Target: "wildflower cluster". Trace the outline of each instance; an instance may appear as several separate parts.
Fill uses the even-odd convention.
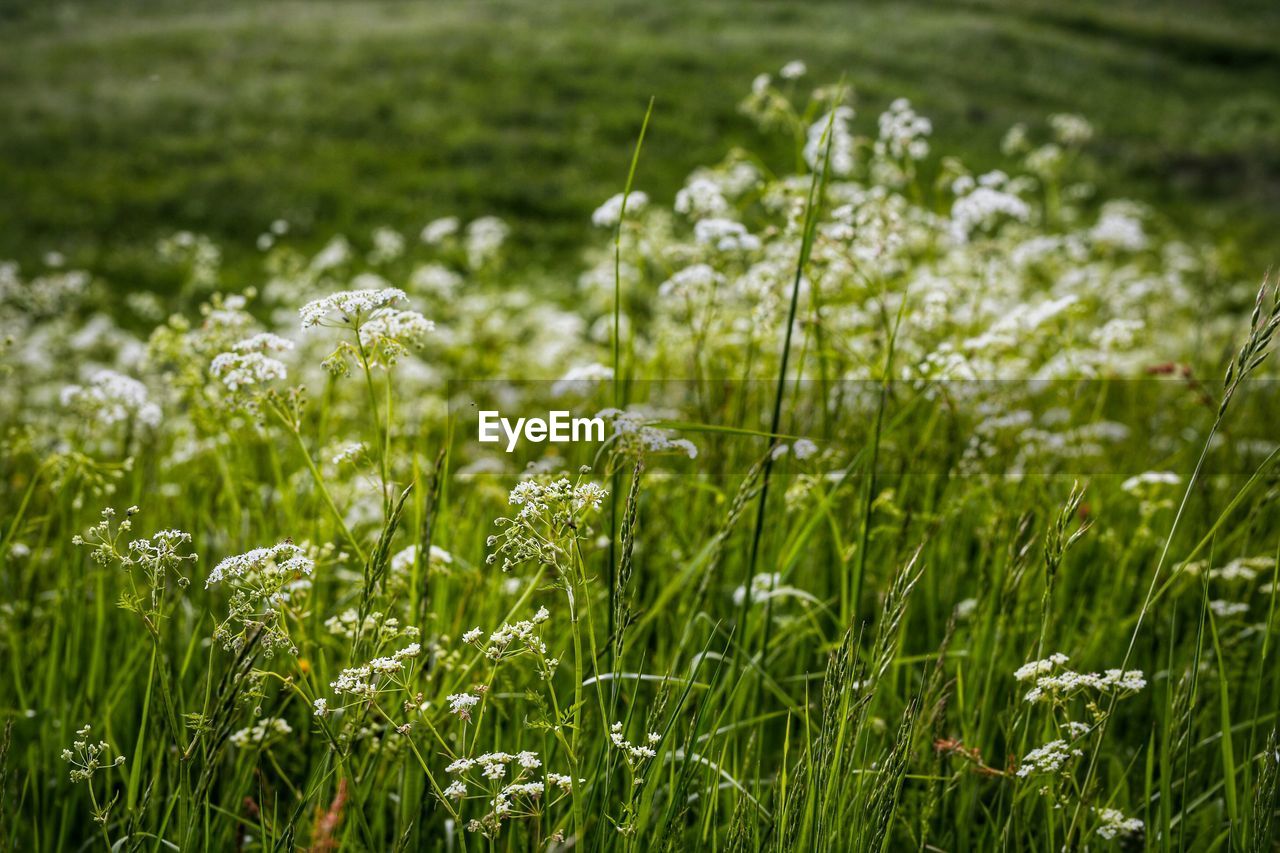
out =
[[[1054,740],[1030,751],[1024,756],[1016,773],[1017,777],[1024,778],[1038,774],[1058,774],[1070,760],[1085,755],[1081,749],[1069,746],[1066,740]]]
[[[243,554],[225,558],[216,565],[206,579],[206,589],[219,583],[231,589],[229,615],[216,627],[214,637],[229,651],[239,651],[250,638],[256,638],[265,654],[270,655],[281,649],[296,655],[297,650],[289,636],[285,616],[295,596],[309,589],[315,561],[301,548],[286,540],[274,546],[257,548]]]
[[[146,386],[134,378],[109,370],[102,370],[95,372],[86,385],[68,385],[62,389],[61,398],[63,406],[75,412],[78,416],[105,425],[110,425],[132,421],[150,427],[157,427],[160,423],[162,413],[158,405],[151,401]]]
[[[176,584],[184,589],[190,581],[180,572],[184,564],[197,562],[197,554],[184,552],[191,542],[191,534],[175,529],[160,530],[148,538],[131,539],[125,544],[126,536],[132,529],[134,518],[140,510],[135,505],[127,510],[123,519],[113,525],[115,510],[109,507],[102,510],[101,521],[81,535],[73,536],[73,544],[88,547],[93,560],[101,565],[116,565],[128,572],[132,581],[134,568],[140,571],[145,587],[145,595],[135,587],[120,599],[122,606],[142,615],[151,629],[155,630],[154,620],[159,615],[168,584],[169,573],[176,574]]]
[[[482,817],[467,821],[467,831],[480,833],[492,839],[501,832],[503,822],[525,818],[538,818],[544,811],[569,796],[572,786],[569,776],[551,772],[541,775],[542,761],[535,752],[523,751],[514,754],[503,752],[486,753],[472,758],[458,758],[446,767],[446,772],[454,778],[444,791],[445,797],[460,806],[468,799],[485,799],[488,808]],[[546,801],[549,790],[556,795]]]
[[[595,226],[603,228],[611,228],[617,226],[623,211],[624,195],[619,193],[604,202],[592,215],[592,222]],[[638,212],[647,206],[649,201],[648,195],[641,191],[634,191],[625,197],[626,209],[632,212]]]
[[[104,741],[92,742],[91,726],[87,724],[76,732],[76,739],[70,748],[62,750],[61,759],[71,765],[69,777],[73,783],[84,782],[87,786],[92,806],[93,821],[105,826],[115,800],[114,796],[105,802],[100,802],[95,792],[93,781],[98,772],[106,769],[120,767],[125,763],[125,756],[121,755],[110,758],[111,747]]]
[[[662,736],[656,732],[650,732],[642,744],[634,744],[623,737],[623,724],[617,721],[611,726],[609,737],[611,745],[620,752],[636,777],[637,784],[643,781],[638,774],[643,767],[657,755],[654,746],[661,742]]]
[[[488,547],[496,549],[486,558],[489,565],[495,564],[501,558],[504,572],[523,563],[532,561],[565,569],[571,545],[585,534],[583,529],[586,515],[600,509],[609,492],[599,484],[580,478],[575,483],[566,477],[554,478],[536,477],[520,481],[510,492],[508,498],[509,505],[517,508],[514,517],[497,519],[495,523],[501,530],[487,539]]]
[[[784,164],[737,151],[689,173],[672,199],[638,192],[601,201],[583,275],[548,294],[505,270],[506,225],[495,217],[435,219],[414,239],[385,225],[303,252],[283,219],[261,228],[262,287],[236,286],[207,237],[176,234],[160,252],[206,304],[184,316],[154,294],[131,293],[97,314],[86,276],[59,267],[32,278],[0,263],[0,410],[6,411],[1,581],[21,593],[0,602],[0,633],[16,651],[17,736],[52,700],[101,697],[151,751],[123,827],[158,844],[255,845],[256,826],[309,846],[453,843],[462,827],[519,848],[611,848],[611,824],[627,847],[761,839],[784,849],[891,848],[928,841],[978,850],[998,837],[984,822],[940,827],[941,816],[990,811],[1008,817],[1007,845],[1040,841],[1029,785],[1077,818],[1048,832],[1068,849],[1143,834],[1134,787],[1115,783],[1158,721],[1150,790],[1170,789],[1191,845],[1221,843],[1225,771],[1203,754],[1244,746],[1212,738],[1218,715],[1126,703],[1138,725],[1105,727],[1114,702],[1147,690],[1143,669],[1074,672],[1065,653],[1018,665],[1008,654],[1052,630],[1132,627],[1131,586],[1096,582],[1103,566],[1149,566],[1154,541],[1197,543],[1202,531],[1159,527],[1185,484],[1206,511],[1180,516],[1184,528],[1209,520],[1224,547],[1267,547],[1274,496],[1258,478],[1239,501],[1216,478],[1196,476],[1177,405],[1140,413],[1172,431],[1151,437],[1148,460],[1128,459],[1118,398],[1050,404],[1015,382],[984,391],[981,380],[1166,377],[1187,410],[1214,409],[1200,376],[1227,339],[1236,291],[1221,255],[1169,239],[1169,225],[1145,205],[1105,199],[1072,168],[1094,130],[1078,116],[1053,116],[1044,140],[1026,127],[1010,133],[1001,169],[976,170],[938,152],[930,121],[901,99],[878,117],[855,111],[852,91],[807,89],[801,61],[757,77],[742,109],[792,149]],[[1238,726],[1267,701],[1270,624],[1245,625],[1275,573],[1275,555],[1187,565],[1157,588],[1165,618],[1140,620],[1139,658],[1220,669]],[[451,444],[452,377],[512,377],[548,379],[552,395],[599,394],[615,379],[628,403],[599,413],[612,425],[597,462],[620,494],[586,468],[561,477],[572,449],[550,448],[516,480],[486,448]],[[1104,530],[1067,591],[1093,610],[1064,615],[1053,547],[1042,588],[1030,570],[1041,548],[1021,519],[1043,518],[1045,481],[1024,482],[1034,465],[1118,462],[1124,473],[1060,516]],[[927,817],[849,822],[914,804],[922,741],[954,717],[946,695],[978,656],[1015,676],[1010,689],[964,690],[967,743],[939,738],[934,751],[963,759],[967,773],[926,788]],[[85,574],[48,543],[83,527],[83,499],[119,485],[172,506],[172,528],[140,538],[110,511],[75,542],[109,570]],[[276,543],[217,561],[202,588],[168,598],[195,560],[192,535],[204,550],[291,528],[324,534],[331,544]],[[980,567],[908,598],[913,582],[883,583],[916,538],[927,560]],[[120,760],[83,730],[64,756],[95,797]],[[706,377],[693,412],[639,402],[646,378]],[[149,631],[135,638],[101,614],[80,631],[72,609],[108,596],[141,613]],[[209,673],[202,670],[202,611],[217,611]],[[1217,434],[1207,465],[1245,437],[1235,423]],[[218,797],[222,817],[212,822],[183,779]],[[1178,631],[1207,604],[1218,634]],[[22,790],[46,784],[46,768],[24,758]],[[134,674],[103,694],[116,651]],[[437,809],[382,795],[399,790],[440,796]],[[308,726],[280,717],[299,697],[312,707]],[[752,415],[775,408],[784,422],[762,434]],[[663,748],[667,729],[689,733],[683,749]],[[915,462],[939,465],[922,489]],[[1265,418],[1253,451],[1271,453]],[[798,395],[817,388],[816,419]],[[280,418],[252,424],[258,405]],[[61,677],[85,690],[47,690]],[[303,786],[298,766],[323,769]],[[1086,407],[1100,418],[1067,426]],[[988,765],[979,749],[1011,755]]]
[[[110,747],[105,741],[91,742],[91,726],[87,724],[76,732],[77,739],[70,749],[64,749],[61,754],[62,759],[71,765],[70,778],[73,782],[90,781],[98,771],[110,767],[117,767],[123,765],[126,759],[123,755],[117,755],[114,759],[110,759]]]
[[[1145,828],[1144,822],[1140,819],[1127,817],[1121,810],[1109,808],[1095,808],[1094,812],[1099,821],[1096,831],[1098,835],[1107,840],[1141,835]]]
[[[293,728],[282,718],[262,718],[253,726],[240,729],[230,735],[229,740],[232,745],[241,749],[258,745],[285,737],[293,733]]]
[[[358,330],[376,311],[407,301],[405,292],[396,288],[381,288],[337,292],[309,302],[299,310],[302,328],[325,327],[345,328]]]
[[[1076,695],[1087,693],[1092,695],[1112,693],[1122,696],[1138,692],[1148,684],[1142,672],[1138,670],[1109,669],[1102,673],[1081,673],[1066,669],[1057,670],[1070,660],[1065,654],[1057,653],[1048,658],[1026,664],[1015,672],[1015,678],[1019,681],[1034,681],[1034,686],[1024,697],[1025,701],[1032,703],[1044,702],[1057,705]]]
[[[267,353],[280,353],[293,349],[293,342],[272,333],[261,333],[235,343],[231,350],[215,356],[210,365],[210,373],[220,380],[232,393],[286,378],[287,370],[285,364]]]
[[[652,425],[656,419],[636,411],[607,408],[597,414],[612,424],[615,453],[634,457],[638,456],[670,454],[695,459],[698,454],[698,447],[688,439],[674,437],[673,431]]]
[[[1018,778],[1047,777],[1047,781],[1040,789],[1040,793],[1055,796],[1061,803],[1070,802],[1071,795],[1057,789],[1054,783],[1060,780],[1073,781],[1076,760],[1086,755],[1085,745],[1090,742],[1097,747],[1097,738],[1093,737],[1111,713],[1111,704],[1103,707],[1099,697],[1106,695],[1114,700],[1130,696],[1144,688],[1146,681],[1141,671],[1112,669],[1102,673],[1079,673],[1064,668],[1070,659],[1063,653],[1054,653],[1047,658],[1026,663],[1013,674],[1018,682],[1031,682],[1035,685],[1024,697],[1026,702],[1050,707],[1052,724],[1059,737],[1028,752],[1020,761],[1015,774]],[[1089,722],[1073,720],[1064,714],[1074,697],[1082,697]]]
[[[416,311],[395,307],[409,300],[405,292],[397,288],[381,287],[338,292],[305,304],[299,311],[303,330],[322,327],[345,329],[353,332],[354,340],[342,340],[324,360],[324,366],[332,375],[349,376],[353,365],[391,367],[412,347],[419,347],[435,325]]]
[[[401,689],[407,689],[414,660],[423,652],[420,643],[413,642],[388,656],[376,657],[365,664],[344,669],[330,685],[336,695],[352,697],[353,702],[361,703],[375,700],[379,695]],[[329,709],[327,703],[316,708],[318,714],[322,706],[326,713]]]
[[[354,640],[359,636],[373,637],[377,643],[394,642],[401,639],[415,641],[421,636],[418,628],[411,625],[402,625],[399,618],[387,615],[380,611],[373,611],[361,618],[357,610],[353,608],[349,608],[327,619],[324,624],[326,629],[330,634]]]
[[[550,611],[541,606],[531,619],[510,623],[505,623],[486,637],[478,626],[464,633],[462,641],[481,650],[490,661],[497,663],[526,654],[532,654],[538,659],[540,671],[545,679],[553,674],[559,662],[557,658],[548,658],[548,647],[541,635],[542,628],[550,619]]]

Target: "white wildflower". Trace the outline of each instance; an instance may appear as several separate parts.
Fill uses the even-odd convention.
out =
[[[470,693],[451,694],[447,698],[449,705],[450,713],[455,715],[465,721],[471,720],[471,709],[475,707],[480,701],[480,697]]]
[[[206,580],[206,587],[225,580],[250,578],[258,575],[276,577],[310,576],[314,568],[314,561],[299,547],[289,542],[283,542],[274,546],[254,549],[243,554],[225,558],[216,565]]]
[[[592,221],[595,226],[605,228],[611,228],[617,225],[623,212],[623,205],[624,195],[620,193],[613,196],[597,208],[592,215]],[[626,211],[632,213],[638,212],[647,206],[649,199],[646,193],[639,191],[632,191],[626,198]]]
[[[842,177],[852,174],[855,164],[855,144],[850,125],[855,115],[854,110],[845,104],[821,117],[809,127],[803,154],[806,163],[815,171],[821,169],[829,154],[831,174]]]
[[[1030,218],[1031,210],[1027,203],[1011,193],[980,186],[958,200],[953,204],[951,212],[952,234],[959,241],[967,241],[976,230],[990,228],[1003,218],[1023,222]]]
[[[1122,812],[1113,808],[1095,808],[1094,811],[1101,822],[1097,829],[1097,834],[1105,839],[1110,840],[1120,837],[1140,835],[1144,830],[1145,824],[1141,819],[1128,817]]]
[[[229,739],[232,745],[238,748],[243,748],[262,743],[274,737],[281,737],[291,734],[293,731],[290,725],[285,720],[278,718],[265,718],[258,721],[254,726],[241,729],[230,735]]]
[[[695,225],[695,238],[698,243],[713,246],[720,252],[749,252],[759,250],[762,244],[759,238],[749,233],[743,225],[732,220],[720,218],[700,219]]]
[[[1228,619],[1245,614],[1249,611],[1249,606],[1247,602],[1235,602],[1222,599],[1210,601],[1209,608],[1218,619]]]
[[[307,303],[299,312],[303,329],[328,325],[336,325],[346,327],[357,327],[376,311],[407,300],[406,294],[398,288],[380,288],[337,292]]]
[[[498,217],[487,216],[472,221],[468,226],[466,234],[466,252],[469,266],[473,269],[478,269],[496,258],[509,232],[508,226]]]
[[[1152,487],[1177,485],[1181,483],[1181,477],[1175,473],[1167,471],[1148,471],[1129,478],[1122,482],[1121,489],[1126,492],[1134,494],[1146,491]]]
[[[161,409],[150,401],[146,386],[137,380],[111,370],[100,370],[92,376],[87,385],[70,385],[63,388],[61,394],[62,405],[75,411],[83,417],[108,425],[124,422],[132,417],[144,425],[154,427],[159,425],[161,418]]]
[[[1055,667],[1063,665],[1069,661],[1068,655],[1060,653],[1055,653],[1048,658],[1027,663],[1014,672],[1015,679],[1019,681],[1025,681],[1033,677],[1052,671]]]
[[[729,211],[729,205],[717,183],[707,178],[698,177],[690,180],[676,195],[674,206],[676,212],[696,220],[711,217],[724,217]]]
[[[421,241],[429,245],[438,245],[448,238],[457,234],[460,228],[460,221],[455,215],[436,219],[426,225],[420,235]]]
[[[807,73],[807,66],[802,60],[793,60],[782,66],[778,73],[780,78],[786,80],[796,80],[803,76]]]
[[[1022,760],[1016,773],[1018,777],[1025,778],[1034,774],[1057,773],[1071,758],[1083,755],[1081,750],[1071,748],[1064,740],[1054,740],[1029,752]]]
[[[793,443],[792,448],[792,452],[797,460],[803,460],[807,459],[815,455],[818,451],[818,447],[816,443],[809,439],[805,438],[800,438]]]

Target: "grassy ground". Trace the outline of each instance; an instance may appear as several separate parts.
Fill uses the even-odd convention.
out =
[[[693,166],[716,161],[734,143],[779,154],[736,113],[735,104],[755,74],[802,57],[819,81],[845,74],[858,91],[864,122],[893,96],[907,96],[935,121],[938,145],[980,165],[994,162],[996,145],[1009,124],[1067,110],[1085,113],[1100,127],[1097,153],[1108,192],[1153,200],[1188,228],[1209,229],[1243,251],[1255,269],[1273,260],[1265,240],[1280,218],[1280,48],[1264,37],[1280,23],[1273,4],[1071,4],[980,2],[966,4],[786,2],[472,2],[142,3],[111,4],[9,5],[0,18],[0,255],[29,262],[56,248],[89,265],[161,287],[138,250],[179,227],[201,231],[226,244],[231,260],[251,253],[254,239],[272,219],[286,216],[316,241],[338,230],[360,237],[382,223],[414,233],[435,215],[496,213],[513,220],[522,256],[548,265],[573,260],[593,207],[618,189],[647,98],[657,96],[656,114],[637,183],[667,200]]]

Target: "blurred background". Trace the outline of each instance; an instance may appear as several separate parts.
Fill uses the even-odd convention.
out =
[[[255,239],[276,219],[286,219],[298,244],[318,246],[337,231],[363,242],[375,226],[387,225],[413,236],[435,216],[496,214],[509,221],[520,267],[554,274],[576,268],[594,207],[621,188],[649,95],[657,101],[635,186],[668,203],[689,171],[743,145],[782,167],[790,166],[788,140],[764,138],[736,109],[755,75],[799,58],[810,68],[800,87],[846,80],[856,91],[857,131],[872,132],[876,114],[894,97],[905,96],[934,121],[934,157],[956,154],[977,170],[999,162],[999,140],[1016,121],[1041,126],[1052,112],[1080,112],[1098,128],[1092,149],[1094,180],[1111,197],[1128,196],[1151,203],[1180,230],[1214,239],[1252,277],[1275,260],[1280,208],[1280,4],[1270,0],[1074,0],[971,0],[967,2],[792,2],[788,0],[436,0],[429,2],[129,0],[31,3],[0,0],[0,255],[37,269],[49,251],[139,288],[166,289],[165,273],[149,264],[156,240],[182,228],[205,233],[222,245],[228,267],[256,264]]]

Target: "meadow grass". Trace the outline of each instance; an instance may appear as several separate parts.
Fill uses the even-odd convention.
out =
[[[1280,775],[1276,652],[1278,537],[1273,343],[1280,316],[1274,288],[1224,274],[1208,241],[1183,237],[1153,208],[1113,196],[1092,159],[1106,138],[1076,114],[1007,135],[973,164],[947,148],[913,104],[895,99],[877,119],[850,111],[847,85],[809,87],[815,71],[788,63],[728,98],[769,144],[699,163],[668,203],[646,179],[663,124],[636,114],[581,250],[587,272],[552,289],[524,285],[505,224],[492,216],[431,222],[427,240],[386,228],[367,246],[278,225],[248,274],[203,233],[169,236],[145,258],[179,286],[172,299],[59,265],[0,265],[2,477],[0,528],[0,839],[13,850],[116,849],[749,850],[1274,849]],[[473,439],[482,400],[523,416],[569,405],[607,421],[604,443],[524,446],[511,456]]]
[[[0,255],[34,263],[47,251],[61,251],[82,266],[164,292],[177,284],[150,261],[153,242],[179,228],[210,234],[242,274],[254,269],[253,241],[276,217],[288,218],[315,249],[337,231],[361,242],[379,224],[411,233],[436,216],[500,212],[514,223],[513,247],[521,269],[571,265],[587,235],[586,218],[598,201],[616,191],[648,99],[656,97],[649,151],[640,175],[648,191],[667,201],[693,167],[716,160],[733,144],[776,157],[786,151],[736,113],[733,97],[755,74],[800,56],[825,80],[845,75],[863,111],[878,112],[894,97],[908,96],[934,119],[939,140],[977,168],[993,167],[999,137],[1016,121],[1040,125],[1051,112],[1083,112],[1100,127],[1099,178],[1113,193],[1149,201],[1189,231],[1213,234],[1234,275],[1271,263],[1266,245],[1277,224],[1280,55],[1264,34],[1277,26],[1274,10],[1266,3],[1074,3],[1068,12],[1046,3],[753,3],[500,2],[125,3],[13,4],[0,20],[5,46],[0,65]]]

